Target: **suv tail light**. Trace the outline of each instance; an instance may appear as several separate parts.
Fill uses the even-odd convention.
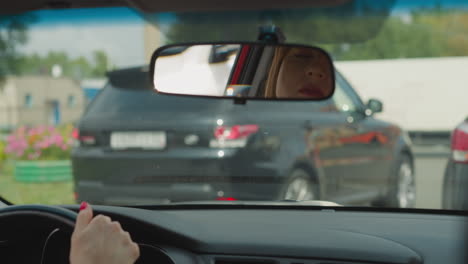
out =
[[[215,199],[218,201],[237,201],[237,199],[232,197],[219,197]]]
[[[91,146],[96,144],[96,140],[95,136],[87,134],[85,135],[79,133],[81,132],[77,129],[76,128],[73,132],[72,136],[76,141],[76,145],[79,146]]]
[[[452,146],[451,144],[452,152],[452,158],[455,162],[460,163],[468,163],[468,122],[465,122],[454,130],[452,137]]]
[[[245,138],[254,133],[258,132],[259,128],[258,125],[235,125],[231,127],[222,126],[218,126],[215,130],[214,135],[216,139],[233,140],[244,138]]]
[[[259,131],[259,126],[254,124],[247,125],[243,125],[225,126],[220,126],[216,127],[214,131],[214,135],[215,139],[210,141],[210,147],[215,147],[240,148],[245,146],[250,135],[251,135]]]

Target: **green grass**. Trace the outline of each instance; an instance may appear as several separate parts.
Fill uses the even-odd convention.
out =
[[[25,183],[19,182],[14,179],[14,171],[13,164],[7,163],[0,170],[0,194],[2,197],[15,204],[60,204],[74,204],[75,202],[73,196],[73,181],[52,183]]]

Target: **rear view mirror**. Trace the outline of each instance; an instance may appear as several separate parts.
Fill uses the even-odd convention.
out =
[[[315,47],[299,45],[254,43],[205,43],[203,44],[180,44],[161,47],[153,55],[150,70],[154,87],[159,93],[180,95],[245,99],[323,100],[331,97],[334,93],[335,85],[334,67],[330,56],[322,49]]]

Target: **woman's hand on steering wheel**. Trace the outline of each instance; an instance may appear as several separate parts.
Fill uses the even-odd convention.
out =
[[[86,203],[82,203],[71,240],[70,264],[133,264],[138,258],[140,254],[138,245],[133,242],[128,232],[124,231],[119,223],[111,220],[109,217],[103,215],[93,216],[93,212],[91,206]]]

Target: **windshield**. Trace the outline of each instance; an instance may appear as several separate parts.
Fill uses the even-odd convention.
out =
[[[0,17],[0,196],[16,204],[72,204],[85,201],[95,204],[118,205],[148,205],[182,202],[210,202],[329,201],[345,206],[367,206],[466,210],[468,206],[468,112],[466,105],[468,76],[468,4],[456,0],[410,1],[387,1],[354,0],[335,5],[274,10],[228,11],[201,13],[145,13],[125,7],[36,11]],[[273,26],[281,29],[287,43],[314,45],[329,52],[335,63],[335,94],[325,101],[248,101],[244,105],[228,100],[163,95],[155,93],[149,78],[148,67],[152,53],[159,47],[180,42],[207,41],[256,41],[260,26]],[[191,76],[187,83],[200,87],[213,85],[220,72],[239,55],[237,46],[212,45],[203,53],[207,74]],[[186,65],[179,61],[162,72],[169,75],[182,66],[187,72],[195,72],[197,65]],[[190,53],[190,49],[172,49],[165,56]],[[231,93],[243,93],[246,86],[233,87]]]

